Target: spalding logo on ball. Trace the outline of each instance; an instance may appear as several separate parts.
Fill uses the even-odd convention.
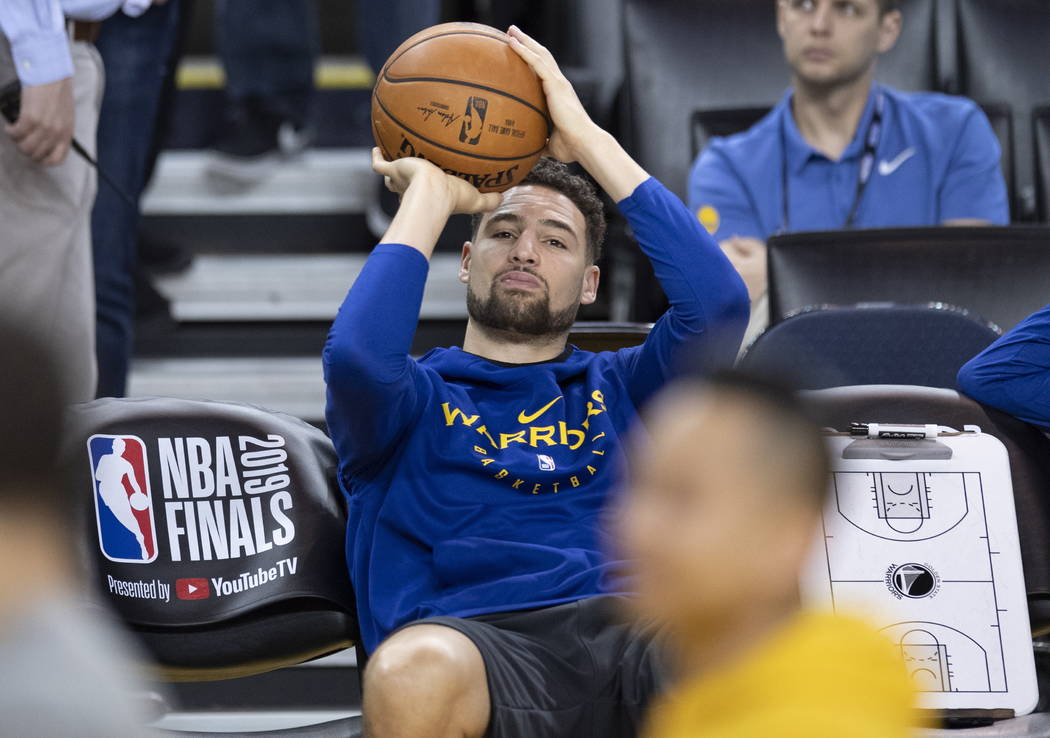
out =
[[[486,25],[460,22],[435,25],[407,39],[389,58],[378,75],[372,98],[372,125],[376,143],[387,160],[410,156],[428,159],[448,173],[463,178],[483,192],[500,192],[514,185],[528,174],[546,146],[551,127],[541,80],[510,46],[504,33]]]

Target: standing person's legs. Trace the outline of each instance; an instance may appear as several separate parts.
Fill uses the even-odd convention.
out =
[[[180,21],[180,0],[170,0],[165,5],[153,5],[142,17],[132,19],[119,12],[104,22],[97,44],[107,70],[107,76],[98,133],[98,160],[100,168],[137,204],[145,182],[160,97],[169,65],[173,62]],[[91,218],[96,285],[99,376],[98,396],[124,396],[132,348],[135,310],[134,281],[139,210],[131,207],[108,184],[102,183]]]
[[[417,32],[440,22],[441,0],[388,0],[384,3],[371,0],[357,0],[357,33],[360,47],[373,72],[377,73],[390,55],[405,39]]]
[[[437,24],[440,20],[441,0],[389,0],[385,2],[376,2],[372,0],[356,0],[356,27],[359,46],[373,72],[377,74],[387,59],[405,39],[424,28]],[[397,206],[398,198],[385,188],[381,180],[377,180],[372,196],[366,204],[366,220],[369,228],[377,239],[386,231]]]
[[[219,0],[216,6],[216,32],[219,48],[226,75],[226,95],[230,104],[258,106],[299,126],[305,122],[314,87],[314,68],[320,51],[315,4],[309,0]]]
[[[86,401],[94,396],[96,377],[94,329],[94,307],[89,220],[96,189],[96,174],[79,155],[71,151],[63,163],[55,168],[38,165],[22,154],[6,135],[0,134],[0,309],[7,318],[36,332],[47,344],[55,347],[62,364],[69,400]],[[85,42],[72,45],[74,69],[75,137],[92,154],[103,79],[102,65],[95,50]]]

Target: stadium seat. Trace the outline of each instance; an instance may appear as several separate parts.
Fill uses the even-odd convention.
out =
[[[917,424],[935,423],[960,429],[967,424],[980,426],[984,432],[996,437],[1006,446],[1010,460],[1026,586],[1033,632],[1038,634],[1050,631],[1050,558],[1046,545],[1050,537],[1050,497],[1045,493],[1050,487],[1050,440],[1035,428],[994,409],[985,407],[952,390],[898,385],[869,385],[826,389],[805,393],[815,406],[819,421],[824,425],[835,428],[847,428],[851,422],[871,422]]]
[[[1039,220],[1044,223],[1050,222],[1050,106],[1038,108],[1033,114],[1033,127],[1035,132],[1037,177],[1037,196],[1039,212]]]
[[[565,12],[569,14],[569,44],[578,56],[577,64],[591,73],[594,78],[594,91],[590,110],[594,118],[604,128],[616,131],[620,123],[615,118],[615,105],[623,85],[624,73],[622,5],[601,0],[578,0],[566,5]]]
[[[352,646],[356,637],[353,596],[344,558],[346,516],[343,497],[335,481],[336,459],[330,440],[319,430],[291,416],[240,404],[159,398],[103,399],[73,408],[65,462],[82,532],[83,559],[99,596],[109,604],[141,642],[163,679],[170,681],[206,681],[244,677],[307,661]],[[317,727],[310,735],[348,735],[359,729],[357,718]]]
[[[1046,70],[1050,62],[1050,47],[1046,44],[1047,30],[1050,26],[1050,4],[1040,0],[954,0],[955,24],[958,30],[958,72],[959,92],[982,104],[993,103],[1005,104],[1012,112],[1012,125],[1015,135],[1013,143],[1015,170],[1014,179],[1016,194],[1011,208],[1016,220],[1033,220],[1036,216],[1036,206],[1033,146],[1030,130],[1031,115],[1034,108],[1050,103],[1050,88],[1047,84]],[[1010,142],[1003,142],[1005,150]]]
[[[725,120],[748,124],[749,118],[732,115],[742,109],[767,110],[778,101],[789,84],[789,72],[784,61],[781,43],[776,33],[774,4],[729,0],[626,0],[624,20],[626,39],[627,81],[633,149],[644,167],[676,193],[683,196],[693,152],[691,141],[705,142],[715,129],[696,136],[694,112],[703,110],[721,133],[728,133]],[[881,61],[879,79],[906,90],[932,89],[937,84],[934,35],[936,0],[904,0],[905,31],[897,47]],[[730,111],[723,119],[720,111]]]
[[[848,305],[863,302],[891,302],[901,304],[947,303],[975,313],[1006,330],[1046,304],[1050,256],[1050,228],[940,227],[795,233],[772,237],[768,242],[770,319],[773,324],[800,310],[813,305]]]
[[[750,346],[740,363],[747,368],[777,370],[787,373],[801,389],[819,389],[838,386],[873,384],[903,384],[954,389],[959,368],[998,338],[999,332],[994,327],[962,310],[939,304],[920,306],[859,305],[850,307],[823,307],[802,311],[771,327]]]
[[[569,337],[569,343],[574,345],[581,349],[593,352],[614,351],[643,343],[653,325],[644,323],[624,323],[597,321],[578,321],[573,327]]]

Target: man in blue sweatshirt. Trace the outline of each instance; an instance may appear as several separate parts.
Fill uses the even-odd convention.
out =
[[[611,137],[592,122],[549,52],[513,26],[507,40],[542,79],[554,128],[547,151],[554,160],[579,162],[618,204],[670,297],[671,308],[640,347],[593,355],[566,343],[578,307],[595,301],[600,274],[595,264],[604,229],[601,205],[590,185],[552,160],[543,160],[523,183],[502,194],[485,194],[418,158],[387,162],[373,151],[373,167],[401,197],[400,209],[344,301],[324,349],[328,426],[340,457],[339,478],[349,502],[348,561],[355,590],[364,647],[371,655],[364,679],[365,734],[384,738],[444,736],[633,736],[660,678],[660,657],[650,635],[622,621],[616,604],[628,591],[614,580],[617,567],[605,557],[603,514],[618,466],[622,438],[643,403],[669,379],[678,349],[694,340],[712,362],[731,362],[748,318],[747,290],[720,249],[680,201],[643,171]],[[435,349],[416,362],[409,355],[433,248],[450,213],[481,213],[472,241],[464,245],[459,279],[467,285],[468,323],[462,348]]]
[[[1023,321],[962,367],[958,376],[959,387],[966,394],[982,403],[1002,410],[1024,421],[1037,425],[1050,435],[1050,304]]]

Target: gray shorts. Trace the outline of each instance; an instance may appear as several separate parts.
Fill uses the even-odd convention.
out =
[[[479,649],[484,660],[491,701],[491,718],[486,738],[632,738],[641,732],[647,706],[665,683],[666,668],[655,630],[629,622],[623,617],[622,597],[602,596],[551,607],[465,618],[431,617],[411,624],[436,624],[449,627],[467,636]]]

